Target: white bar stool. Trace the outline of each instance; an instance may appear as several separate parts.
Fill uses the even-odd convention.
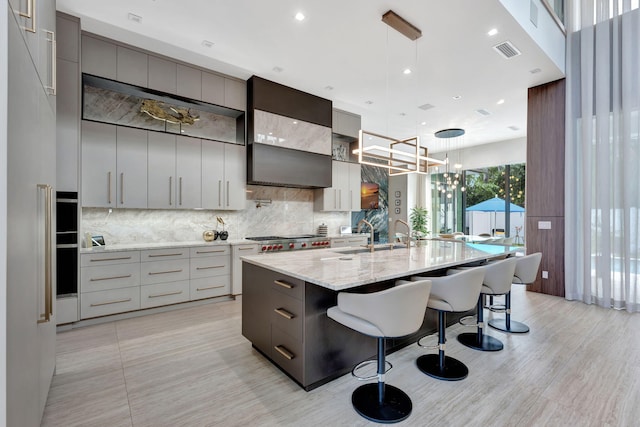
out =
[[[375,293],[362,294],[338,292],[338,305],[327,309],[328,317],[355,331],[377,338],[378,347],[377,356],[377,383],[371,383],[360,386],[352,393],[352,405],[359,414],[369,420],[381,423],[394,423],[406,419],[412,411],[412,402],[408,395],[397,387],[385,384],[386,363],[385,358],[385,338],[400,337],[416,332],[422,326],[431,288],[431,282],[425,279],[416,282],[398,281],[395,287]]]
[[[538,252],[522,257],[514,257],[517,261],[514,275],[512,280],[512,284],[522,284],[527,285],[533,283],[537,276],[542,257],[542,253]],[[526,333],[530,331],[529,327],[525,324],[517,321],[511,320],[511,297],[510,292],[505,295],[505,319],[493,319],[488,322],[489,326],[498,330],[511,333]]]
[[[509,294],[517,261],[514,257],[472,268],[473,269],[482,269],[485,273],[481,291],[477,301],[477,333],[463,333],[458,335],[458,341],[462,344],[473,349],[483,351],[499,351],[503,349],[503,343],[499,340],[491,336],[484,334],[483,309],[483,305],[484,295],[505,295]],[[459,271],[469,271],[460,269]]]
[[[457,381],[468,377],[468,369],[465,364],[454,358],[445,355],[446,312],[463,312],[472,309],[476,303],[481,289],[484,276],[484,269],[477,268],[457,272],[459,273],[440,277],[430,277],[432,284],[431,294],[427,306],[438,311],[438,354],[429,354],[420,356],[416,362],[419,369],[425,374],[437,379],[448,381]],[[414,276],[411,280],[424,280],[426,277]]]

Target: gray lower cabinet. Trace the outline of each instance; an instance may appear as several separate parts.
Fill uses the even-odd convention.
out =
[[[213,297],[230,294],[231,280],[231,269],[230,246],[226,245],[217,247],[196,247],[190,249],[190,298],[193,300]]]
[[[242,294],[242,263],[241,257],[256,254],[259,252],[259,245],[250,243],[248,244],[242,244],[232,245],[232,282],[231,293],[234,295]]]

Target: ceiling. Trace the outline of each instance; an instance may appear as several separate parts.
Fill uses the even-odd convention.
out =
[[[400,139],[418,135],[431,152],[443,151],[443,143],[432,135],[442,128],[459,127],[467,130],[463,142],[465,146],[526,137],[527,88],[563,77],[561,72],[523,30],[498,0],[385,0],[232,0],[170,0],[57,0],[58,10],[80,17],[84,30],[243,79],[256,75],[332,100],[335,107],[362,115],[362,129]],[[390,8],[422,31],[422,37],[413,42],[382,22],[380,17]],[[506,60],[492,46],[508,40],[521,51],[521,55]],[[129,13],[142,17],[140,23],[130,19]],[[298,11],[305,15],[303,22],[294,19]],[[498,34],[489,37],[488,30],[498,29]],[[434,106],[426,111],[418,107],[426,104]],[[479,115],[478,109],[486,110],[490,115]],[[413,70],[409,75],[402,72],[407,68]],[[214,44],[208,47],[203,44],[205,40]]]

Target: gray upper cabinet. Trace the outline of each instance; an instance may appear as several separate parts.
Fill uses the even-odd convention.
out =
[[[348,112],[336,109],[333,109],[332,114],[333,123],[332,128],[333,133],[348,136],[355,138],[359,138],[359,131],[361,128],[361,116]]]
[[[80,63],[80,23],[78,18],[58,13],[56,26],[57,34],[57,58],[76,63]]]
[[[116,187],[116,126],[107,124],[86,121],[82,121],[82,205],[94,207],[115,207],[116,197],[115,193]]]
[[[148,60],[148,88],[171,94],[176,94],[177,90],[177,64],[174,62],[153,56],[154,55],[149,55]]]
[[[218,210],[222,209],[226,202],[224,190],[225,186],[224,169],[224,154],[225,144],[213,141],[202,141],[202,207],[205,209],[211,209]]]
[[[224,106],[242,111],[246,111],[246,101],[247,95],[246,90],[246,82],[225,78],[224,81]]]
[[[56,185],[58,191],[78,191],[78,158],[80,137],[79,132],[79,122],[80,112],[79,101],[80,97],[79,90],[79,64],[58,58],[57,60],[58,76],[57,80],[58,92],[56,99],[56,156],[57,170]]]
[[[218,75],[206,72],[202,72],[202,101],[219,105],[225,105],[225,82],[227,79]]]
[[[123,127],[117,127],[117,159],[116,163],[117,169],[117,187],[116,191],[117,199],[116,203],[117,207],[128,208],[147,208],[147,131],[138,129]]]
[[[201,141],[198,139],[180,136],[178,136],[176,142],[176,172],[177,186],[176,207],[188,209],[201,207]]]
[[[117,46],[117,76],[116,80],[142,87],[147,87],[148,83],[148,55],[137,51],[120,46]]]
[[[191,99],[200,100],[202,96],[202,72],[197,69],[179,64],[177,66],[177,94]]]
[[[82,41],[82,72],[115,80],[117,79],[117,52],[116,45],[84,34],[81,39]]]
[[[155,132],[149,132],[148,137],[148,187],[147,204],[148,208],[176,208],[176,181],[175,177],[176,165],[176,136],[172,135]]]

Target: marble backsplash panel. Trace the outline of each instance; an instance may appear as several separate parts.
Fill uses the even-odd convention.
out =
[[[299,120],[293,119],[275,114],[259,110],[254,110],[254,142],[263,144],[276,146],[303,151],[328,155],[332,155],[331,134],[331,128]]]
[[[113,209],[111,213],[106,208],[82,208],[81,234],[88,232],[94,235],[103,235],[107,244],[116,244],[193,241],[202,239],[202,234],[204,230],[216,229],[216,216],[222,217],[226,224],[226,229],[229,233],[229,239],[237,239],[254,236],[297,234],[316,234],[320,224],[326,224],[330,235],[339,234],[340,225],[351,225],[351,214],[339,212],[317,212],[313,210],[314,198],[314,190],[259,186],[247,186],[245,209],[240,211],[184,210]],[[220,225],[217,230],[223,230]]]

